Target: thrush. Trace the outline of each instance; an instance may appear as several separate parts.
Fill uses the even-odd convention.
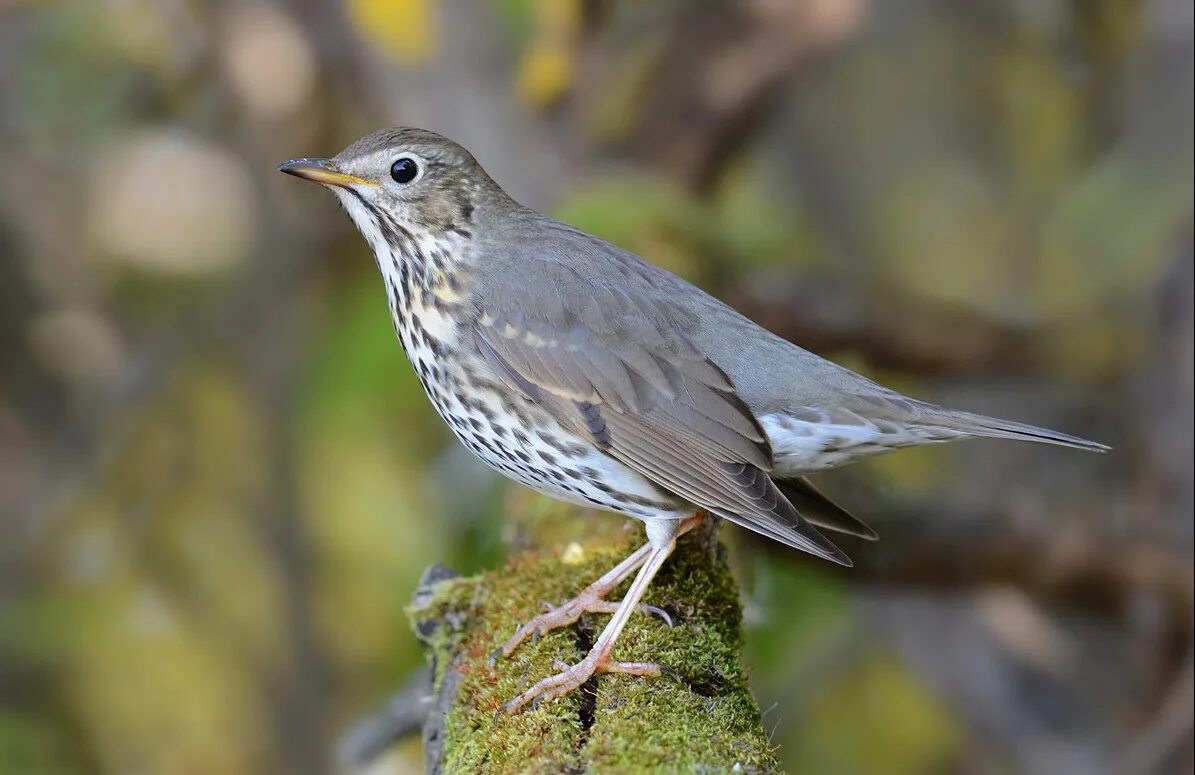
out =
[[[526,637],[572,623],[587,610],[613,615],[583,660],[539,681],[504,707],[513,711],[534,700],[557,697],[584,684],[596,672],[659,674],[660,665],[613,661],[613,645],[681,534],[711,513],[782,543],[845,566],[851,563],[820,529],[873,539],[874,531],[816,490],[806,475],[893,450],[976,437],[1003,438],[1105,452],[1104,445],[1038,427],[945,408],[903,395],[815,355],[771,333],[686,281],[604,240],[520,205],[504,192],[465,148],[433,132],[397,127],[368,135],[332,158],[288,160],[278,170],[331,188],[373,250],[399,340],[431,402],[459,440],[487,464],[520,483],[561,500],[625,514],[644,522],[647,542],[574,599],[528,622],[499,649],[498,656],[511,654]],[[635,577],[621,603],[605,600],[618,584]]]

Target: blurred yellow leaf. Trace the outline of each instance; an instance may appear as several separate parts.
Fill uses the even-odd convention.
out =
[[[535,28],[533,41],[520,64],[518,80],[518,91],[523,101],[534,107],[546,107],[561,97],[572,82],[574,73],[573,47],[582,21],[579,0],[538,0],[534,5]]]
[[[556,101],[566,90],[572,78],[572,61],[570,52],[563,47],[552,43],[536,45],[528,52],[520,66],[518,89],[521,97],[526,103],[535,107],[545,107]]]
[[[434,52],[435,11],[432,7],[434,0],[349,0],[350,19],[364,39],[388,56],[403,64],[412,66],[424,64]]]

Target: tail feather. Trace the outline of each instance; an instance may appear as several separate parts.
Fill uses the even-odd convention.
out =
[[[1109,446],[1082,438],[1028,424],[969,413],[952,411],[945,416],[946,426],[974,436],[1016,440],[1049,444],[1102,453],[1111,450]]]

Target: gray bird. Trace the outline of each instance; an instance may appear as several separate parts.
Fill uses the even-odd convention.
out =
[[[679,536],[710,513],[798,549],[847,566],[851,562],[818,528],[874,539],[875,532],[817,491],[804,475],[896,449],[975,437],[1015,439],[1105,452],[1106,446],[1039,427],[952,410],[909,398],[785,341],[684,280],[608,242],[522,206],[504,193],[466,149],[433,132],[399,127],[369,134],[331,159],[298,159],[281,164],[279,170],[332,189],[374,252],[398,337],[429,398],[457,437],[486,464],[538,491],[569,502],[619,512],[644,521],[648,542],[574,599],[524,625],[498,652],[508,656],[527,636],[570,624],[588,610],[614,613],[585,659],[536,684],[504,707],[509,710],[576,689],[597,671],[657,675],[660,665],[611,661],[613,645]],[[607,594],[634,573],[634,580],[620,604],[606,601]]]

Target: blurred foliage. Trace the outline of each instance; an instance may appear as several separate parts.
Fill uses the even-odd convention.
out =
[[[416,66],[425,63],[431,54],[431,46],[436,37],[434,27],[436,16],[431,0],[351,0],[348,4],[354,26],[364,39],[403,65]]]
[[[792,731],[790,769],[794,772],[856,772],[927,773],[947,771],[958,753],[958,728],[945,708],[898,662],[884,655],[868,655],[839,681],[825,688],[823,695],[814,699],[803,724]],[[869,740],[867,747],[853,744],[860,738]]]
[[[670,270],[691,277],[698,277],[703,269],[718,272],[748,266],[817,264],[823,258],[813,226],[801,218],[800,208],[784,208],[770,198],[758,179],[743,170],[734,170],[713,198],[699,198],[662,179],[627,176],[593,181],[575,195],[565,199],[555,211],[557,217],[633,251]]]
[[[1062,680],[1018,666],[1000,677],[1040,688],[1025,704],[990,712],[991,691],[947,680],[910,654],[906,631],[874,615],[874,595],[903,583],[884,573],[944,534],[998,525],[1042,550],[1042,566],[1087,546],[1122,548],[1130,539],[1170,551],[1190,576],[1189,352],[1181,313],[1157,300],[1189,267],[1193,201],[1190,14],[1180,2],[1125,0],[1023,2],[591,3],[574,0],[348,0],[342,4],[251,0],[63,0],[0,6],[0,511],[0,773],[322,773],[340,730],[392,692],[423,659],[402,612],[424,566],[439,560],[467,573],[495,565],[507,545],[568,507],[502,484],[451,443],[398,349],[367,251],[330,200],[272,172],[283,158],[329,154],[381,123],[423,123],[465,142],[502,183],[565,220],[609,239],[798,334],[831,331],[832,357],[909,393],[1094,435],[1130,451],[1109,463],[996,444],[900,453],[829,483],[884,533],[884,543],[852,547],[867,583],[729,535],[745,597],[749,667],[786,766],[797,773],[1095,772],[1079,754],[1099,750],[1109,773],[1162,700],[1150,598],[1110,625],[1084,608],[1040,616],[1074,656]],[[938,351],[954,341],[953,318],[1000,345],[963,353],[928,381],[879,348]],[[1050,712],[1112,674],[1155,677],[1092,703],[1087,718],[1052,725]],[[917,594],[951,603],[972,593],[931,579],[949,555],[919,569]],[[398,745],[375,772],[419,771],[418,746]],[[1173,481],[1154,470],[1177,459],[1188,472]]]

